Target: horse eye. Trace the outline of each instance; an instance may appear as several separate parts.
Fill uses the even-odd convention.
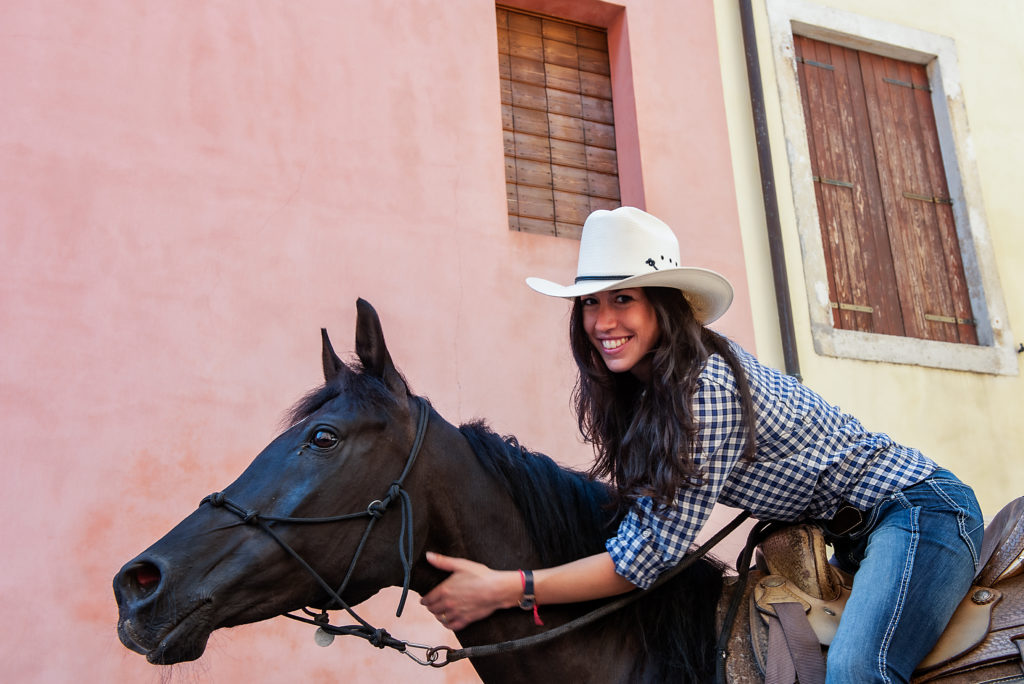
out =
[[[311,445],[321,449],[328,449],[336,445],[339,441],[338,435],[331,431],[326,429],[317,429],[310,440]]]

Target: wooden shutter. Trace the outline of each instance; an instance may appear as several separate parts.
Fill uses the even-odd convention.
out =
[[[794,36],[811,162],[826,261],[829,268],[829,289],[836,328],[954,342],[978,344],[938,139],[925,67],[799,36]]]
[[[515,230],[578,238],[585,218],[594,209],[611,209],[620,205],[607,35],[601,30],[497,7],[497,19],[509,227]]]

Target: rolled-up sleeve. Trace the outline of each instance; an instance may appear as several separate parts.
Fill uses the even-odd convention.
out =
[[[714,494],[710,487],[701,486],[684,489],[671,507],[660,508],[648,497],[639,498],[620,524],[617,535],[607,540],[606,547],[614,562],[618,574],[642,589],[648,589],[663,572],[679,563],[708,518],[714,505]]]
[[[663,572],[680,562],[707,521],[732,468],[742,452],[743,431],[742,410],[738,400],[730,389],[713,382],[701,382],[694,398],[695,414],[700,421],[700,453],[694,456],[695,463],[705,475],[702,484],[679,489],[671,506],[659,506],[649,497],[639,497],[620,524],[616,536],[606,540],[606,548],[614,563],[617,573],[641,589],[648,589]]]

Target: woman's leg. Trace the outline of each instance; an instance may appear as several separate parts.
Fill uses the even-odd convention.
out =
[[[946,471],[938,471],[934,476],[889,497],[878,506],[877,515],[864,543],[853,543],[854,563],[862,553],[850,597],[828,655],[827,681],[831,683],[907,682],[918,664],[932,648],[972,583],[983,533],[983,519],[973,491]]]

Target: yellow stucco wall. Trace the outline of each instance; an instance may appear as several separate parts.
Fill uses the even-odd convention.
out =
[[[769,15],[774,0],[752,0],[763,83],[800,364],[804,382],[871,426],[919,448],[975,486],[987,517],[993,515],[1005,502],[1024,493],[1024,469],[1019,458],[1024,439],[1024,377],[1019,372],[1024,355],[1010,357],[1017,367],[1008,374],[988,374],[818,355],[813,348],[790,164],[792,146],[787,143]],[[1019,126],[1024,94],[1018,83],[1024,62],[1024,49],[1019,40],[1019,27],[1024,24],[1024,5],[1008,0],[983,4],[913,0],[896,3],[886,0],[830,0],[813,4],[854,35],[860,18],[895,26],[894,34],[905,28],[952,39],[959,68],[960,97],[968,125],[969,144],[958,152],[974,163],[981,191],[983,212],[1012,337],[1003,343],[1015,347],[1024,339],[1024,235],[1021,228],[1019,159],[1024,155],[1024,136]],[[730,139],[758,350],[762,359],[782,368],[783,362],[768,247],[737,0],[715,0],[715,10]]]

